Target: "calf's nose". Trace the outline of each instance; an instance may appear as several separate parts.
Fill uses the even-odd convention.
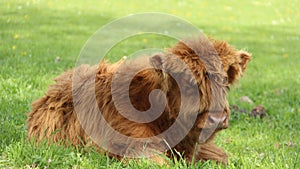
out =
[[[220,129],[224,129],[228,127],[228,118],[225,116],[220,116],[222,117],[211,115],[208,117],[209,124],[211,124],[213,126],[217,125],[217,128]]]

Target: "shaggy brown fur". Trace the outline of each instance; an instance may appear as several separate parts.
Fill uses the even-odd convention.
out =
[[[251,57],[249,53],[235,49],[226,42],[212,39],[206,40],[200,38],[193,40],[181,42],[163,53],[156,54],[148,58],[141,58],[124,62],[120,61],[114,64],[109,64],[104,61],[97,66],[82,65],[74,70],[70,70],[55,79],[56,84],[51,85],[47,93],[32,104],[32,110],[29,114],[27,122],[28,137],[40,140],[47,138],[50,142],[64,141],[68,144],[75,145],[89,144],[90,137],[85,133],[93,133],[101,131],[105,132],[105,127],[99,128],[100,121],[106,120],[113,129],[127,136],[135,138],[145,138],[158,135],[167,129],[174,123],[179,112],[183,111],[186,117],[184,123],[189,122],[190,115],[196,115],[197,119],[193,119],[190,123],[196,120],[192,128],[182,141],[172,149],[183,154],[184,158],[191,161],[193,156],[195,160],[214,160],[225,164],[227,160],[226,153],[215,145],[212,140],[216,132],[228,127],[229,110],[226,98],[226,92],[223,87],[236,81],[245,69],[247,64]],[[122,84],[128,80],[128,73],[136,71],[144,67],[151,67],[137,73],[131,81],[129,88],[129,96],[132,106],[139,111],[147,111],[153,103],[149,102],[149,94],[155,89],[160,89],[166,93],[166,106],[162,114],[152,122],[146,123],[140,123],[129,120],[118,112],[112,98],[112,94],[117,94],[120,99],[126,95],[126,89]],[[128,143],[123,140],[108,143],[110,148],[125,152],[130,148],[140,149],[143,143]],[[223,105],[223,109],[213,114],[209,114],[211,104],[218,104]],[[120,102],[118,106],[126,113],[130,114],[128,104]],[[113,76],[123,79],[116,82],[117,88],[111,92]],[[218,125],[212,135],[205,136],[214,123]],[[195,78],[188,75],[187,71],[178,59],[187,65]],[[159,163],[166,161],[158,155],[151,158]],[[181,93],[178,85],[174,78],[180,79],[180,84],[186,92]],[[213,100],[212,95],[214,91],[219,98],[217,102]],[[200,99],[194,100],[194,92],[199,92]],[[199,141],[201,131],[204,135],[204,142]],[[197,85],[197,91],[190,89],[190,85]],[[181,107],[182,99],[187,99],[186,105]],[[92,140],[104,140],[99,135]],[[102,119],[97,112],[98,107],[102,114]],[[168,151],[166,155],[171,157],[172,153]],[[117,158],[121,158],[121,156],[109,154]],[[78,75],[73,79],[74,72]],[[81,122],[77,119],[86,119]],[[97,103],[93,105],[95,98]],[[75,114],[75,106],[78,107]],[[150,111],[149,117],[153,116]],[[211,79],[215,79],[214,84]],[[221,80],[228,79],[225,82]],[[74,96],[78,98],[73,100]]]

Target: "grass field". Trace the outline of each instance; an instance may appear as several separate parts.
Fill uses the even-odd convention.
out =
[[[179,1],[175,0],[161,1],[113,1],[105,0],[97,2],[88,0],[82,1],[73,1],[5,0],[0,2],[0,128],[0,168],[149,168],[159,168],[168,166],[158,166],[146,160],[139,162],[132,161],[126,164],[102,156],[92,150],[69,148],[59,145],[44,145],[36,146],[26,140],[26,113],[30,111],[30,103],[44,94],[49,84],[53,84],[53,78],[70,68],[74,67],[77,57],[82,47],[88,39],[97,29],[113,20],[126,15],[142,12],[163,12],[173,14],[189,21],[207,34],[219,39],[227,40],[237,48],[245,48],[254,55],[242,80],[231,89],[228,98],[231,105],[236,105],[249,111],[256,105],[263,104],[267,111],[267,117],[262,120],[253,118],[243,114],[232,114],[230,122],[230,127],[218,135],[216,142],[229,153],[229,162],[226,167],[216,164],[212,161],[190,165],[183,161],[174,162],[170,168],[300,168],[300,68],[300,19],[299,0],[265,0],[249,1],[227,0]],[[163,48],[172,46],[172,41],[164,41],[159,38],[143,37],[129,39],[124,46],[114,49],[110,53],[111,60],[115,60],[134,51],[143,48],[158,47]],[[253,100],[253,105],[238,101],[241,96],[247,96]],[[56,63],[55,58],[60,56],[60,61]]]

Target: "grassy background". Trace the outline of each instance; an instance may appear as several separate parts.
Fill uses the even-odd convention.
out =
[[[255,119],[243,114],[233,114],[228,129],[220,133],[216,141],[222,147],[229,153],[229,163],[227,168],[300,168],[300,121],[299,117],[300,111],[300,70],[300,36],[299,29],[300,13],[299,8],[300,4],[298,0],[283,1],[279,0],[242,1],[234,0],[223,1],[219,0],[185,1],[170,0],[166,1],[114,1],[104,0],[97,2],[87,0],[83,1],[45,1],[31,0],[25,1],[5,0],[0,2],[0,120],[0,168],[10,167],[15,168],[126,168],[145,168],[160,167],[148,161],[121,163],[100,155],[92,150],[77,149],[54,145],[47,146],[43,144],[38,147],[31,143],[26,141],[26,113],[30,111],[30,103],[44,94],[49,84],[53,83],[52,79],[67,69],[74,67],[78,55],[82,47],[87,40],[97,29],[113,20],[126,15],[141,12],[153,11],[170,13],[186,19],[213,37],[226,40],[238,48],[245,48],[253,54],[253,58],[243,79],[230,91],[229,98],[230,104],[234,104],[249,111],[256,105],[261,104],[265,106],[268,116],[263,120]],[[163,48],[171,46],[172,42],[149,37],[134,38],[124,46],[110,52],[111,59],[115,60],[138,49],[156,46]],[[171,165],[176,168],[224,168],[212,162],[200,163],[189,165],[182,160]],[[237,101],[240,96],[249,96],[255,104],[251,105]],[[55,57],[60,57],[61,61],[55,62]]]

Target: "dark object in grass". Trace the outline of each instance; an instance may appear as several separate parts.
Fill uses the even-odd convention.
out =
[[[259,119],[263,119],[266,115],[266,111],[265,108],[261,105],[257,105],[257,106],[253,108],[249,114],[255,118],[258,116],[261,118]]]
[[[112,128],[128,138],[149,138],[161,134],[172,126],[179,114],[181,107],[185,108],[183,112],[185,118],[178,123],[185,124],[192,123],[192,127],[180,142],[165,153],[168,157],[173,158],[172,152],[178,152],[183,154],[183,158],[190,162],[194,161],[213,160],[224,164],[228,163],[225,151],[215,145],[213,141],[214,137],[217,132],[227,128],[230,111],[226,95],[227,86],[237,81],[246,68],[247,64],[251,58],[250,54],[241,50],[237,50],[224,41],[209,39],[195,39],[180,42],[172,48],[163,53],[155,54],[148,58],[134,59],[126,63],[121,72],[117,70],[123,65],[123,61],[111,64],[104,61],[95,66],[83,65],[75,69],[77,79],[73,78],[75,70],[70,70],[55,79],[56,83],[50,86],[45,95],[32,104],[32,111],[28,114],[27,125],[28,137],[38,141],[46,139],[50,142],[56,142],[65,141],[67,145],[80,146],[88,145],[98,147],[100,152],[105,151],[94,142],[91,143],[90,135],[84,128],[96,133],[104,133],[103,137],[99,136],[96,140],[105,143],[109,150],[120,151],[128,154],[142,151],[147,155],[148,151],[144,151],[145,143],[141,141],[127,142],[123,139],[118,139],[108,128]],[[166,95],[166,104],[159,117],[153,121],[145,123],[136,122],[128,119],[122,115],[123,113],[130,114],[132,105],[138,110],[147,111],[151,106],[149,98],[151,92],[156,89],[161,89]],[[129,95],[131,104],[122,104],[122,114],[117,109],[112,96],[113,92],[118,93],[119,100]],[[219,75],[224,76],[218,84],[223,88],[213,88],[211,76],[218,80]],[[167,163],[164,157],[159,155],[148,157],[158,163]],[[182,95],[177,83],[171,75],[180,77],[180,86],[188,92]],[[112,80],[116,73],[122,81],[117,80],[115,91],[111,90]],[[224,105],[219,109],[215,110],[213,114],[208,113],[212,104]],[[174,139],[186,128],[182,124],[170,139]],[[160,142],[151,142],[147,144],[150,153],[155,151],[150,147],[157,147]],[[206,138],[204,142],[199,142],[201,134],[211,132]],[[109,152],[108,156],[123,159],[124,155],[114,154]],[[180,98],[187,96],[188,100],[182,107]],[[133,77],[129,76],[131,72],[135,72],[141,68],[148,68],[140,71]],[[218,91],[218,99],[212,97],[212,93]],[[123,81],[130,80],[131,84],[128,88]],[[199,92],[201,96],[192,98],[194,94]],[[153,104],[159,104],[160,100],[156,99]],[[103,125],[103,120],[108,123],[109,127]],[[84,121],[79,121],[78,117],[84,117]],[[196,119],[190,119],[191,115],[195,115]],[[189,68],[193,75],[187,73]],[[190,88],[193,84],[197,88]],[[74,102],[73,95],[77,96]],[[151,113],[145,115],[152,117]],[[219,63],[223,65],[216,66]]]
[[[244,109],[239,107],[240,106],[235,105],[231,105],[230,107],[231,113],[238,113],[247,114],[247,110]]]

